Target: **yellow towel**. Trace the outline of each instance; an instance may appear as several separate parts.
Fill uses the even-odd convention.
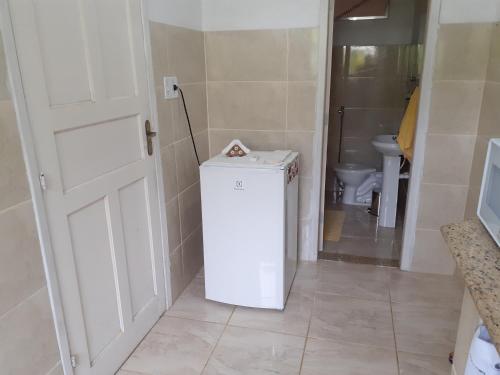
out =
[[[417,120],[418,109],[420,93],[420,88],[417,86],[412,94],[407,108],[400,127],[398,136],[397,141],[399,145],[404,154],[405,158],[411,161],[413,156],[413,149],[415,132]]]

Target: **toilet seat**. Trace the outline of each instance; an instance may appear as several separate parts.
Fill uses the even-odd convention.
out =
[[[336,167],[335,168],[336,171],[355,171],[366,174],[375,172],[376,170],[375,168],[371,168],[366,166],[362,164],[352,163],[343,163]]]

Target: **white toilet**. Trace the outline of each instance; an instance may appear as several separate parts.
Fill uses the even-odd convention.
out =
[[[342,199],[342,203],[352,205],[371,205],[372,193],[373,189],[382,187],[383,172],[376,172],[376,168],[370,168],[360,164],[346,163],[347,164],[342,164],[335,168],[337,178],[344,184],[344,189]]]

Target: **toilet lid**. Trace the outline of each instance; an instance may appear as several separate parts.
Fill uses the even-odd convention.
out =
[[[367,173],[371,173],[376,171],[376,169],[375,168],[371,168],[361,164],[351,163],[344,163],[335,168],[337,170],[346,170],[363,172]]]

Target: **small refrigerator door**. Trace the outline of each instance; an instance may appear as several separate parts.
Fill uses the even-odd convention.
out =
[[[282,309],[284,305],[284,227],[285,203],[284,190],[285,186],[284,171],[277,169],[260,169],[202,166],[201,171],[201,186],[203,225],[206,299],[243,306]]]

